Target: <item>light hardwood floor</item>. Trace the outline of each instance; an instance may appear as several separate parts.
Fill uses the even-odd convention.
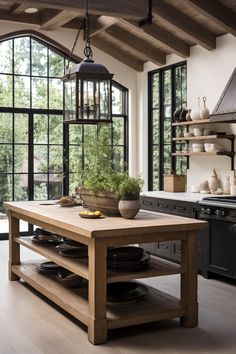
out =
[[[64,313],[31,290],[18,282],[9,282],[7,276],[8,244],[5,240],[0,245],[0,354],[149,354],[186,354],[197,353],[206,354],[211,353],[236,354],[236,285],[212,279],[207,280],[199,275],[199,327],[191,329],[180,327],[178,320],[170,320],[157,323],[110,331],[108,343],[96,347],[88,342],[86,328],[72,318],[66,317]],[[152,278],[147,281],[162,290],[167,291],[171,294],[178,295],[178,275],[158,278]],[[23,248],[22,259],[29,259],[36,258],[34,254]]]

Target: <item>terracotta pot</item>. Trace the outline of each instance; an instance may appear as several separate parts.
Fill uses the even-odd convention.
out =
[[[81,189],[80,192],[81,198],[86,205],[91,211],[95,211],[97,210],[101,211],[104,215],[111,216],[121,216],[118,207],[119,199],[117,198],[116,197],[114,193],[108,192],[100,192],[94,193],[90,191],[85,189]]]
[[[120,200],[118,205],[120,213],[124,219],[133,219],[137,214],[140,209],[140,203],[139,199],[131,200],[122,200],[124,199]]]

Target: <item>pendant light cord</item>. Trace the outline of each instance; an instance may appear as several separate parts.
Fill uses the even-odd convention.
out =
[[[79,28],[77,34],[72,48],[69,55],[69,59],[67,64],[66,66],[66,70],[70,69],[69,68],[69,64],[70,65],[73,53],[75,48],[78,41],[79,36],[84,23],[84,18],[82,18],[80,22]]]
[[[84,0],[86,1],[86,6],[85,23],[85,38],[86,44],[84,50],[84,54],[87,59],[92,59],[93,57],[93,55],[90,42],[90,28],[89,21],[88,4],[88,0]]]

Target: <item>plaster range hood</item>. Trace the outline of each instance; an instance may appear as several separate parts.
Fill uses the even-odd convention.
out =
[[[211,115],[210,116],[210,121],[213,122],[225,122],[232,123],[230,122],[236,123],[236,68],[235,68],[218,102]]]

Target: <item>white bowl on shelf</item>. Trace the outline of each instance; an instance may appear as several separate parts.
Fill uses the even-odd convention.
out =
[[[202,136],[203,134],[203,129],[201,128],[193,128],[193,135],[196,136]]]
[[[204,144],[202,143],[193,143],[192,146],[192,151],[195,152],[204,152]]]
[[[216,144],[214,143],[204,143],[204,147],[206,152],[212,152],[216,151]]]

